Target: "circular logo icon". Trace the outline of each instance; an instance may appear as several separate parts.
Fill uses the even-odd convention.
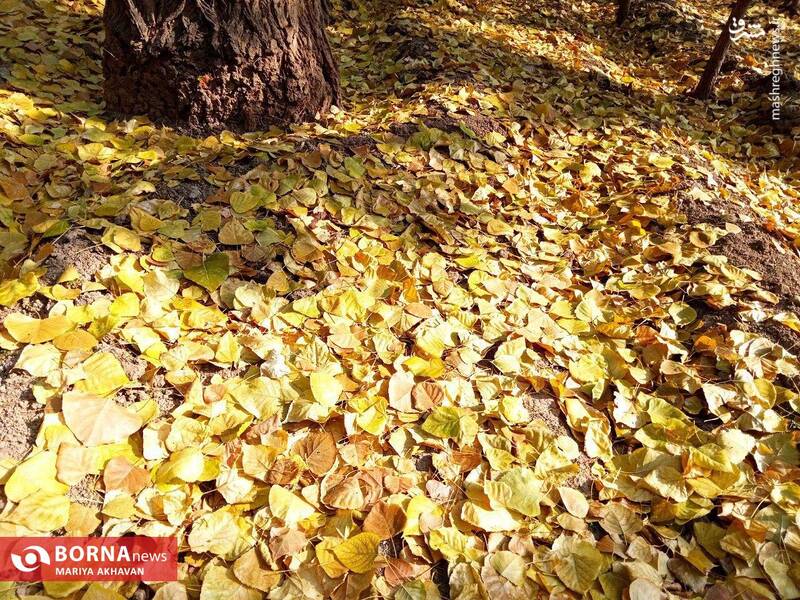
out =
[[[23,550],[21,555],[16,553],[11,553],[10,557],[13,565],[16,569],[22,572],[31,572],[35,570],[42,564],[50,564],[50,557],[46,550],[40,546],[36,545],[30,545]]]

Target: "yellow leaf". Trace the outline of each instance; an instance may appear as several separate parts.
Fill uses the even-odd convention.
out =
[[[93,471],[94,463],[94,457],[91,449],[73,444],[63,442],[59,445],[57,461],[57,478],[62,482],[71,485],[77,485],[85,476]]]
[[[496,532],[515,531],[521,527],[522,522],[515,517],[514,514],[504,508],[498,508],[493,510],[484,508],[473,502],[466,502],[462,507],[461,518],[476,527],[488,532]]]
[[[24,370],[34,377],[46,377],[52,372],[59,368],[61,360],[61,353],[51,344],[45,344],[29,345],[24,347],[17,360],[15,368]]]
[[[534,517],[540,515],[540,505],[541,491],[544,485],[543,481],[537,478],[532,470],[526,467],[521,467],[509,470],[502,474],[498,481],[487,481],[485,485],[486,494],[493,502],[501,506],[521,513],[527,516]]]
[[[33,318],[20,313],[10,313],[5,317],[3,324],[11,336],[18,342],[37,344],[50,341],[71,329],[74,325],[70,320],[63,316],[59,315],[43,319]]]
[[[7,499],[13,502],[19,502],[30,495],[39,491],[52,495],[63,495],[69,490],[68,486],[56,480],[57,470],[56,466],[57,456],[54,451],[41,451],[33,454],[16,467],[6,482],[3,490]]]
[[[581,519],[585,518],[588,514],[589,506],[588,502],[584,495],[579,491],[568,487],[562,486],[558,488],[560,496],[565,507],[569,513]]]
[[[188,540],[189,547],[195,552],[208,552],[221,556],[226,556],[235,549],[241,533],[236,518],[229,510],[222,509],[204,515],[194,521]]]
[[[295,494],[277,485],[273,485],[270,489],[269,494],[269,507],[272,514],[283,521],[289,527],[297,526],[297,523],[313,515],[315,511],[314,507]]]
[[[440,438],[452,438],[466,441],[474,438],[479,430],[478,422],[471,410],[459,407],[441,406],[436,406],[422,425],[423,431]]]
[[[326,407],[334,407],[338,402],[343,389],[342,384],[333,376],[325,371],[312,373],[310,377],[310,387],[315,400]]]
[[[497,573],[510,582],[517,586],[523,585],[525,578],[526,565],[524,559],[520,556],[509,551],[499,551],[489,556],[489,562],[492,567]]]
[[[129,292],[121,295],[114,299],[114,300],[109,308],[109,313],[112,315],[122,317],[133,317],[138,316],[140,308],[139,298],[135,293]]]
[[[80,600],[125,600],[125,596],[124,596],[104,585],[99,583],[91,583]]]
[[[324,538],[315,548],[315,553],[320,566],[330,578],[337,578],[342,576],[348,572],[348,568],[339,561],[332,550],[341,544],[341,540],[337,538]]]
[[[233,573],[239,581],[249,586],[260,590],[264,592],[268,592],[278,585],[282,577],[280,572],[270,570],[267,563],[261,558],[257,549],[253,548],[246,552],[236,560],[233,566]]]
[[[63,351],[71,351],[75,350],[82,351],[88,351],[95,347],[97,343],[97,339],[90,333],[81,329],[77,329],[73,331],[65,333],[55,338],[53,342],[56,348]]]
[[[428,523],[433,523],[440,526],[444,513],[443,508],[426,496],[419,495],[413,497],[409,502],[406,508],[406,522],[403,529],[403,535],[408,536],[419,535],[430,528],[425,526]]]
[[[219,230],[218,237],[221,243],[227,245],[246,245],[252,243],[255,238],[253,233],[249,230],[237,219],[231,219]]]
[[[580,174],[580,178],[583,183],[588,185],[593,179],[602,175],[602,172],[599,166],[595,162],[588,161],[581,167]]]
[[[441,377],[445,372],[446,368],[444,362],[439,358],[433,358],[429,360],[417,356],[413,356],[404,361],[404,366],[416,376],[435,378]]]
[[[207,569],[204,576],[200,593],[200,600],[261,600],[263,594],[258,590],[247,587],[239,582],[231,571],[231,570],[223,566],[213,565]]]
[[[415,384],[414,376],[401,370],[394,373],[390,379],[388,385],[389,403],[394,409],[404,412],[411,412],[416,411],[411,400],[411,394]]]
[[[564,550],[555,561],[555,572],[564,584],[573,591],[584,594],[590,589],[599,576],[603,566],[603,556],[593,545],[585,541],[577,541],[570,539]]]
[[[93,394],[80,392],[66,392],[62,398],[62,409],[66,424],[77,438],[87,446],[95,446],[124,441],[144,424],[141,416],[129,410],[118,405],[111,397],[105,398]]]
[[[670,169],[674,163],[673,159],[667,156],[663,155],[653,152],[651,152],[648,157],[648,161],[653,165],[661,169]]]
[[[337,559],[345,566],[352,571],[358,573],[366,573],[374,570],[374,563],[377,556],[380,537],[374,533],[367,532],[356,535],[339,544],[333,548],[333,552]]]
[[[54,495],[45,491],[39,491],[23,498],[22,498],[9,516],[10,521],[36,531],[49,532],[62,528],[67,524],[69,518],[70,502],[65,495]]]
[[[200,481],[208,481],[217,477],[219,471],[218,464],[211,459],[206,457],[199,448],[192,446],[174,452],[159,470],[157,474],[158,480],[166,483],[178,480],[190,483]]]
[[[71,536],[87,536],[96,530],[100,526],[101,522],[98,516],[98,512],[95,506],[90,507],[75,503],[71,503],[69,518],[65,528],[67,534]]]
[[[215,354],[215,360],[224,363],[231,363],[236,362],[239,360],[241,352],[241,348],[235,335],[230,332],[226,332],[219,340]]]
[[[75,384],[77,390],[101,396],[106,396],[131,382],[128,378],[119,360],[109,352],[97,352],[83,362],[82,367],[86,377]]]
[[[34,272],[30,271],[23,275],[18,279],[7,280],[0,282],[0,306],[11,306],[21,299],[31,296],[39,289],[38,277]]]

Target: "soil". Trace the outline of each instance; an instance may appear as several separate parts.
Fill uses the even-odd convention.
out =
[[[23,459],[34,445],[44,414],[44,406],[38,403],[33,396],[31,389],[35,378],[24,371],[13,369],[19,355],[19,351],[0,351],[0,458]],[[17,312],[34,317],[45,317],[51,301],[39,296],[23,298],[13,306],[0,308],[0,324],[8,313]]]
[[[182,403],[183,399],[178,391],[170,384],[165,381],[163,373],[156,373],[151,382],[148,391],[149,395],[153,398],[159,408],[161,415],[168,414]]]
[[[47,270],[41,281],[46,285],[53,285],[68,266],[74,266],[83,280],[89,280],[103,267],[108,264],[111,251],[98,242],[93,242],[85,230],[73,228],[52,242],[49,256],[42,263]]]
[[[797,295],[800,290],[800,257],[787,250],[782,252],[778,249],[780,242],[760,225],[753,215],[753,221],[743,221],[738,214],[752,214],[748,209],[738,208],[739,213],[725,211],[723,207],[717,212],[697,201],[691,201],[683,206],[690,224],[709,223],[722,227],[726,222],[735,224],[741,229],[740,233],[729,234],[719,240],[711,249],[715,253],[725,255],[734,266],[755,271],[763,277],[760,286],[780,296],[783,303],[798,305]]]
[[[433,565],[431,569],[431,578],[437,587],[442,600],[450,600],[450,587],[448,569],[448,564],[446,560],[440,560]]]
[[[479,139],[492,132],[504,133],[505,129],[500,122],[487,115],[477,115],[461,114],[451,115],[441,112],[422,120],[426,127],[439,129],[448,133],[457,132],[462,132],[461,124],[471,130]],[[419,131],[419,126],[413,123],[403,123],[390,125],[390,132],[401,137],[407,137]]]
[[[784,246],[778,238],[770,234],[760,223],[758,218],[745,203],[736,205],[729,201],[721,201],[712,207],[694,199],[683,198],[678,209],[686,214],[689,225],[705,223],[723,227],[726,222],[736,224],[742,232],[726,235],[710,248],[712,252],[726,256],[731,264],[757,272],[762,278],[758,285],[780,297],[776,310],[788,310],[800,313],[800,257],[787,248],[784,253],[778,249]],[[696,301],[694,306],[705,321],[711,324],[724,324],[729,328],[734,327],[762,335],[793,353],[800,347],[800,334],[778,322],[771,320],[758,323],[740,320],[734,307],[717,310]]]
[[[156,194],[160,197],[168,199],[185,208],[192,208],[196,203],[200,203],[219,189],[204,180],[197,181],[183,181],[174,186],[170,186],[165,183],[159,183],[156,187]]]
[[[96,488],[99,475],[88,475],[76,484],[70,487],[68,495],[71,500],[77,503],[85,506],[98,508],[103,505],[103,496]]]
[[[31,391],[31,386],[34,378],[23,371],[10,371],[16,359],[15,353],[0,366],[0,458],[11,458],[17,460],[23,459],[33,446],[44,416],[44,407],[35,400]]]

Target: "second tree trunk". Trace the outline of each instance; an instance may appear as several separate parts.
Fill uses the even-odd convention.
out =
[[[711,93],[731,43],[731,27],[743,19],[752,0],[737,0],[725,25],[717,41],[700,79],[693,93],[696,98],[704,100],[708,99]]]

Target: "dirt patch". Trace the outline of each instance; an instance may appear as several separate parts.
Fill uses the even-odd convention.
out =
[[[165,381],[163,373],[156,373],[149,385],[147,391],[156,403],[162,415],[168,414],[182,403],[183,399],[180,393],[170,384]]]
[[[396,60],[400,61],[407,60],[429,60],[437,48],[436,44],[429,40],[422,37],[414,37],[410,39],[406,39],[395,46]]]
[[[738,267],[750,269],[759,273],[763,277],[760,286],[780,296],[783,303],[798,305],[797,295],[800,291],[800,257],[790,251],[780,252],[777,240],[757,223],[740,223],[741,233],[727,235],[712,248],[725,256]]]
[[[129,406],[133,404],[147,399],[147,394],[140,387],[129,387],[119,390],[114,399],[117,403],[123,406]]]
[[[678,208],[687,215],[689,225],[708,223],[722,228],[726,223],[733,223],[740,228],[741,232],[726,235],[710,248],[711,252],[726,256],[731,264],[757,272],[762,278],[758,285],[780,297],[776,310],[800,311],[800,257],[790,250],[781,251],[782,241],[762,227],[757,216],[744,204],[738,206],[723,200],[712,206],[690,198],[683,198]],[[780,323],[770,320],[757,323],[740,319],[735,308],[730,307],[716,312],[708,305],[696,303],[695,307],[706,321],[715,324],[719,323],[761,335],[791,351],[800,348],[800,335]]]
[[[703,321],[709,328],[718,325],[723,325],[728,331],[736,329],[764,337],[796,355],[800,352],[800,334],[778,322],[770,319],[765,321],[755,322],[741,318],[735,306],[730,306],[720,309],[714,309],[701,300],[695,299],[688,302],[698,312],[698,319]]]
[[[478,114],[479,115],[459,114],[451,115],[443,113],[438,113],[431,117],[421,120],[425,127],[438,129],[448,133],[459,132],[463,134],[462,126],[472,131],[478,138],[482,138],[491,132],[504,133],[505,129],[501,123],[490,116]],[[393,134],[403,137],[408,137],[421,129],[417,123],[399,123],[390,125],[390,130]]]
[[[194,204],[202,202],[209,196],[220,189],[203,180],[198,181],[182,181],[174,186],[170,186],[165,183],[156,184],[156,195],[162,198],[168,199],[185,208],[191,208]]]
[[[20,460],[25,457],[33,446],[43,419],[44,407],[35,400],[32,393],[32,385],[35,378],[24,371],[13,370],[20,351],[0,351],[0,458],[6,457]],[[8,313],[18,312],[34,317],[45,317],[51,301],[37,296],[22,299],[13,306],[0,309],[0,324]]]
[[[530,416],[531,420],[538,419],[544,422],[546,428],[556,436],[564,436],[575,439],[571,431],[556,399],[544,394],[531,394],[524,397],[523,404]],[[591,467],[594,461],[581,450],[577,463],[580,472],[570,477],[565,483],[567,486],[578,490],[586,495],[590,494],[594,478],[591,472]]]
[[[386,34],[399,37],[399,41],[392,45],[395,60],[402,61],[407,59],[414,60],[428,60],[438,48],[433,39],[433,33],[428,27],[420,27],[407,20],[398,20],[388,23],[385,29]]]
[[[725,223],[740,223],[739,213],[744,214],[749,219],[753,219],[754,215],[747,204],[736,205],[728,201],[717,200],[715,204],[707,203],[692,198],[685,194],[681,194],[678,201],[678,210],[686,215],[688,225],[694,225],[708,223],[718,227],[724,227]]]
[[[82,280],[89,280],[109,262],[111,251],[101,244],[92,240],[83,229],[73,228],[49,244],[44,248],[49,250],[49,254],[42,263],[47,270],[41,281],[47,285],[51,285],[55,283],[67,267],[74,266],[80,275]]]
[[[31,388],[34,378],[25,372],[19,371],[12,371],[17,355],[13,353],[4,357],[0,366],[0,457],[6,457],[20,460],[28,454],[34,443],[43,419],[44,407],[35,400],[32,394]]]
[[[450,600],[451,595],[450,590],[448,567],[448,564],[446,560],[440,560],[431,567],[431,579],[438,589],[442,600]]]
[[[101,299],[106,298],[111,302],[115,299],[109,291],[98,290],[92,291],[82,294],[73,301],[76,306],[85,306],[90,305]]]
[[[743,77],[746,90],[755,92],[760,95],[770,93],[774,87],[778,87],[784,94],[795,93],[800,91],[800,81],[790,71],[783,71],[779,73],[777,82],[773,80],[774,75],[770,73],[763,75],[750,68],[747,76]]]
[[[54,302],[40,295],[36,295],[21,299],[11,306],[5,307],[0,307],[0,325],[8,314],[13,313],[21,313],[28,316],[38,318],[46,317],[49,310]],[[1,351],[0,350],[0,364],[3,360]]]
[[[97,483],[99,479],[99,475],[87,475],[75,485],[71,486],[68,492],[68,497],[73,501],[84,506],[97,508],[103,506],[103,496],[97,489]]]

